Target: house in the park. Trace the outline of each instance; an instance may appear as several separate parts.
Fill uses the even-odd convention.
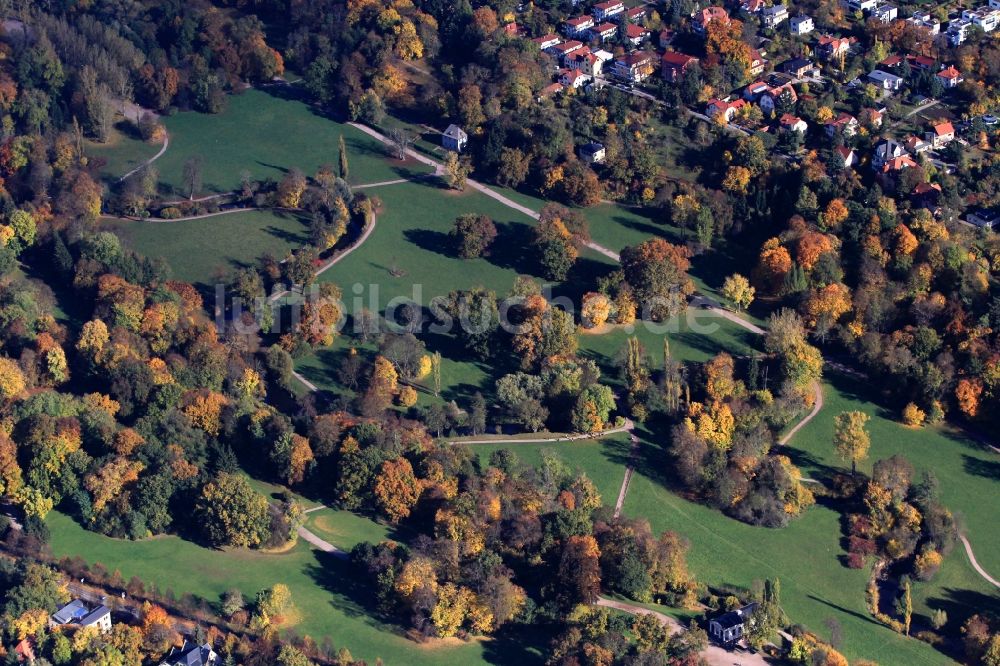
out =
[[[160,666],[215,666],[218,662],[218,657],[216,653],[208,643],[201,645],[185,641],[181,648],[174,647],[161,663]]]
[[[750,49],[750,58],[747,70],[748,75],[754,77],[759,76],[763,73],[768,61],[764,58],[764,54],[758,49]]]
[[[80,599],[75,599],[61,607],[49,617],[48,626],[52,628],[65,627],[78,627],[82,628],[95,627],[102,633],[110,632],[112,628],[111,610],[103,605],[91,606]]]
[[[790,31],[792,35],[797,36],[805,35],[811,33],[816,28],[812,17],[804,14],[800,14],[790,18]]]
[[[595,142],[591,142],[579,148],[579,154],[581,159],[586,162],[592,164],[602,163],[606,156],[606,149],[603,144]]]
[[[741,608],[731,611],[711,620],[709,624],[709,634],[711,638],[722,644],[731,644],[740,640],[743,636],[749,623],[752,622],[752,617],[757,605],[755,602]]]
[[[450,124],[442,135],[442,146],[447,149],[456,152],[462,152],[466,146],[468,141],[468,137],[467,133],[455,124]]]

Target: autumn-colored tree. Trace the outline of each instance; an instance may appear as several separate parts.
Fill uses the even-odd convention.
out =
[[[534,247],[546,278],[554,280],[564,280],[578,257],[578,251],[571,233],[567,227],[559,217],[539,221],[535,228],[534,237]]]
[[[588,292],[582,297],[581,315],[581,319],[585,328],[598,328],[606,322],[611,313],[612,306],[611,302],[606,295],[598,292]]]
[[[742,166],[730,166],[727,171],[722,183],[723,189],[735,195],[745,195],[752,176],[750,170]]]
[[[487,215],[479,215],[470,213],[459,216],[455,221],[454,226],[449,234],[459,256],[464,259],[475,258],[489,254],[489,250],[497,235],[497,230],[493,221]]]
[[[752,276],[756,285],[769,294],[775,295],[780,293],[783,287],[786,276],[792,268],[793,262],[790,254],[778,238],[771,238],[763,245],[757,265]]]
[[[222,411],[229,401],[223,394],[205,389],[197,391],[192,391],[185,397],[183,411],[192,425],[203,430],[210,435],[217,436],[221,429],[221,419]]]
[[[557,576],[562,592],[560,596],[566,604],[571,606],[580,603],[591,604],[596,601],[600,592],[601,576],[600,561],[600,550],[596,540],[591,534],[569,536],[563,547]]]
[[[306,189],[307,183],[305,176],[298,168],[292,168],[285,175],[279,183],[276,192],[276,202],[278,206],[288,208],[298,208],[301,202],[302,196]]]
[[[983,392],[983,383],[981,379],[977,377],[963,377],[958,382],[955,389],[955,396],[959,410],[968,417],[973,418],[978,415],[980,406],[980,399]]]
[[[852,476],[856,474],[856,467],[858,462],[863,460],[867,457],[870,446],[870,436],[866,429],[866,425],[870,418],[866,413],[859,411],[852,411],[839,414],[835,419],[834,443],[837,453],[842,460],[851,462],[852,468]]]
[[[902,413],[903,422],[907,425],[913,427],[918,427],[923,425],[927,414],[914,403],[911,402],[907,404]]]
[[[0,357],[0,400],[8,401],[13,399],[22,394],[26,387],[26,381],[23,372],[16,362],[6,357]]]
[[[831,236],[813,231],[807,231],[800,236],[796,246],[796,262],[806,270],[811,270],[818,260],[822,255],[835,249],[834,240]]]
[[[737,383],[734,377],[734,359],[727,353],[723,352],[718,354],[704,364],[705,382],[705,391],[710,400],[724,400],[737,392]]]
[[[366,408],[371,412],[380,412],[390,406],[398,390],[398,374],[392,362],[379,354],[374,361],[371,375],[365,397]]]
[[[829,325],[836,323],[842,316],[851,310],[852,302],[849,288],[840,283],[832,283],[821,288],[811,290],[803,305],[806,321],[809,326],[814,327],[822,323]]]
[[[753,302],[756,290],[750,283],[749,279],[738,273],[734,273],[725,279],[721,291],[722,295],[731,302],[736,308],[738,312],[747,307]]]
[[[384,462],[374,484],[373,491],[377,502],[380,508],[393,523],[397,523],[408,516],[419,498],[421,489],[419,482],[416,478],[411,463],[405,458],[400,458]]]
[[[119,496],[127,486],[138,480],[139,474],[145,466],[141,463],[121,457],[117,457],[104,464],[100,469],[84,478],[84,486],[91,494],[94,513],[100,513],[109,502]]]
[[[664,320],[686,308],[687,297],[695,288],[687,273],[690,266],[690,251],[685,247],[672,244],[661,238],[653,238],[638,245],[624,248],[621,253],[621,262],[625,278],[636,294],[645,311],[653,320]]]
[[[835,198],[830,200],[823,212],[821,218],[821,222],[826,229],[834,230],[839,229],[848,216],[849,212],[842,198]]]

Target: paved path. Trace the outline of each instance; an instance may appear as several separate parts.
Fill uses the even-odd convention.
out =
[[[323,552],[331,554],[340,559],[348,559],[349,555],[347,552],[337,547],[318,536],[303,526],[299,526],[297,530],[298,535],[314,547]]]
[[[410,182],[410,179],[406,178],[400,178],[402,179],[397,179],[378,182],[353,186],[352,189],[356,190],[359,189],[366,189]]]
[[[457,443],[474,445],[481,444],[518,444],[567,442],[603,438],[611,435],[629,431],[634,428],[634,422],[626,418],[625,425],[600,431],[596,433],[585,433],[555,437],[525,439],[513,437],[509,438],[499,437],[491,439],[471,440],[459,439],[451,440],[451,443]]]
[[[1000,588],[1000,583],[986,572],[978,562],[976,559],[973,551],[971,545],[964,534],[960,534],[959,536],[971,565],[984,579],[995,587]]]
[[[308,380],[297,372],[293,370],[291,374],[305,386],[310,392],[314,392],[318,390],[317,386]]]
[[[764,329],[750,321],[728,310],[721,308],[713,307],[708,309],[718,315],[756,334],[761,335],[765,333]]]
[[[620,517],[622,509],[630,484],[634,471],[635,461],[638,455],[640,444],[640,440],[634,433],[630,433],[631,444],[629,461],[627,465],[624,477],[616,503],[613,515],[616,518]]]
[[[122,182],[131,176],[157,160],[165,153],[169,145],[169,134],[164,130],[163,144],[158,152],[152,157],[146,160],[139,165],[122,176],[118,180],[118,182]]]
[[[745,654],[732,652],[711,644],[699,654],[710,666],[768,666],[768,662],[760,654]],[[637,605],[604,597],[599,597],[596,605],[613,609],[635,615],[650,615],[654,617],[672,634],[686,630],[684,626],[674,618],[659,612]]]
[[[798,423],[777,442],[781,446],[785,446],[797,432],[819,414],[824,405],[824,397],[821,385],[818,381],[814,385],[814,405],[809,414]]]

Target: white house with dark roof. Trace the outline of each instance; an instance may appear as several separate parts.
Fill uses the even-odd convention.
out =
[[[764,8],[760,13],[761,24],[766,28],[774,28],[789,19],[789,13],[785,5],[779,4]]]
[[[442,135],[442,146],[447,149],[460,153],[466,147],[468,139],[467,133],[455,124],[450,124]]]
[[[800,14],[790,18],[790,31],[792,35],[800,36],[808,34],[814,31],[815,27],[813,19],[809,15]]]
[[[218,656],[212,648],[210,644],[206,643],[202,645],[185,641],[181,648],[173,648],[166,658],[161,662],[160,666],[214,666],[218,661]]]
[[[709,621],[709,635],[718,642],[725,644],[735,643],[742,638],[747,624],[752,621],[752,616],[756,608],[757,603],[751,603],[739,609],[733,610]]]
[[[48,626],[52,628],[67,626],[84,628],[95,627],[102,633],[110,632],[112,628],[111,610],[103,605],[92,608],[85,602],[79,599],[74,599],[60,608],[49,617]]]

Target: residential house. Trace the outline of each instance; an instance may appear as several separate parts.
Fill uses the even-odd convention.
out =
[[[768,92],[773,88],[763,81],[756,81],[746,86],[742,94],[743,98],[749,101],[758,101],[762,95]]]
[[[602,163],[606,156],[606,150],[603,144],[595,142],[591,142],[581,147],[578,151],[581,159],[590,164]]]
[[[570,54],[564,58],[565,67],[569,69],[579,70],[591,76],[600,76],[602,69],[603,61],[597,54],[590,51],[590,49],[585,47]]]
[[[739,99],[733,102],[717,99],[711,99],[706,106],[706,115],[714,119],[721,117],[728,123],[734,119],[740,110],[748,106],[745,100]]]
[[[591,80],[591,76],[579,70],[571,69],[564,69],[560,71],[559,82],[565,87],[575,89],[580,88]]]
[[[989,0],[988,5],[990,8],[995,9],[1000,9],[1000,0]]]
[[[445,149],[460,153],[466,147],[468,140],[468,135],[464,130],[455,124],[450,124],[442,135],[442,145]]]
[[[585,48],[585,45],[581,42],[577,40],[569,40],[553,47],[550,51],[561,63],[565,63],[567,56],[580,50]]]
[[[101,633],[111,632],[112,627],[111,610],[103,605],[91,608],[86,602],[79,599],[75,599],[61,607],[49,617],[48,626],[52,628],[71,626],[84,628],[89,627],[97,627]]]
[[[212,648],[210,644],[206,643],[200,646],[195,643],[190,643],[186,641],[181,648],[173,648],[166,658],[161,662],[160,666],[214,666],[218,661],[218,656]]]
[[[859,115],[859,122],[863,125],[875,129],[881,128],[883,121],[884,110],[864,108]]]
[[[622,13],[626,10],[622,0],[606,0],[608,1],[597,3],[593,8],[592,13],[596,21],[605,21],[612,17]]]
[[[1000,10],[987,8],[975,10],[963,10],[962,15],[963,19],[980,28],[985,32],[989,33],[997,29],[1000,24]]]
[[[808,123],[800,118],[788,113],[783,114],[779,120],[779,126],[786,131],[794,131],[804,134],[808,129]]]
[[[888,24],[897,18],[898,14],[898,8],[894,5],[890,4],[886,4],[877,7],[872,13],[872,15],[884,24]]]
[[[655,53],[646,51],[636,51],[616,60],[612,67],[612,73],[619,78],[634,83],[638,83],[648,78],[654,70],[653,61]]]
[[[683,53],[672,51],[666,51],[661,58],[661,75],[663,79],[669,82],[674,83],[680,80],[691,65],[698,62],[698,58]]]
[[[910,17],[906,21],[918,27],[928,30],[931,36],[939,35],[941,26],[940,22],[928,12],[922,11],[917,11]]]
[[[878,0],[840,0],[841,6],[852,12],[871,12],[876,9]]]
[[[739,609],[731,611],[711,620],[709,624],[709,635],[718,642],[725,644],[735,643],[743,636],[747,624],[752,621],[752,616],[756,608],[757,603],[751,603]]]
[[[625,11],[625,19],[630,22],[637,23],[643,22],[647,16],[647,8],[644,4]]]
[[[919,208],[925,208],[934,212],[938,207],[942,191],[940,184],[923,182],[917,184],[911,194],[911,199],[914,205]]]
[[[618,31],[618,26],[614,23],[606,22],[597,25],[590,29],[590,34],[592,38],[604,42],[615,37]]]
[[[964,79],[959,71],[952,65],[940,71],[936,75],[937,78],[947,90],[957,87]]]
[[[798,78],[802,78],[814,70],[815,66],[812,61],[802,58],[794,58],[783,63],[781,66],[782,71]]]
[[[991,229],[1000,223],[1000,208],[974,208],[966,215],[966,221],[975,226],[987,229]]]
[[[835,152],[840,156],[843,161],[845,168],[852,168],[857,164],[858,160],[855,152],[853,149],[843,146],[839,146],[835,148]]]
[[[952,47],[956,47],[964,43],[968,37],[969,30],[972,26],[971,22],[964,19],[958,18],[949,22],[948,30],[946,32],[946,37],[948,42]]]
[[[540,101],[545,98],[550,97],[563,91],[566,88],[559,82],[555,82],[541,89],[538,96],[537,101]]]
[[[730,20],[728,13],[723,7],[717,6],[711,6],[700,10],[695,13],[692,24],[695,31],[701,34],[704,34],[708,24],[714,21],[722,21],[728,24]]]
[[[572,37],[577,37],[582,35],[595,26],[594,18],[590,16],[581,16],[568,19],[564,22],[564,33]]]
[[[852,136],[856,134],[860,124],[857,119],[853,115],[843,112],[836,118],[831,120],[825,124],[825,130],[828,136],[832,139],[838,132],[845,136]]]
[[[935,60],[929,57],[920,55],[911,55],[906,55],[906,59],[912,70],[929,71],[935,68]]]
[[[614,60],[614,55],[610,52],[606,50],[602,49],[596,49],[593,53],[601,62],[601,68]]]
[[[758,104],[765,113],[772,113],[778,106],[779,100],[783,98],[794,104],[798,101],[798,96],[791,84],[787,84],[774,88],[770,88],[760,96]]]
[[[879,69],[885,71],[890,70],[894,70],[900,67],[905,60],[902,56],[893,54],[887,57],[878,63]]]
[[[823,60],[831,60],[846,56],[850,50],[852,42],[850,38],[840,38],[824,35],[819,38],[816,50],[817,57]]]
[[[759,49],[750,49],[750,59],[748,69],[748,74],[755,77],[761,75],[765,69],[768,61],[763,57],[764,55]]]
[[[518,26],[515,21],[512,21],[503,25],[503,31],[507,36],[514,37],[518,36],[520,31]]]
[[[767,7],[760,12],[761,23],[764,28],[769,28],[773,29],[789,18],[789,13],[786,6],[781,4],[777,4],[770,7]]]
[[[916,136],[909,136],[904,143],[905,149],[912,154],[917,155],[924,153],[932,148],[932,144]]]
[[[926,140],[930,142],[935,149],[941,148],[955,140],[955,129],[951,122],[945,121],[932,125],[931,131],[925,133]]]
[[[872,158],[872,167],[877,171],[882,170],[885,165],[896,159],[906,155],[906,151],[901,143],[888,139],[876,145]]]
[[[541,51],[547,50],[562,43],[562,39],[557,35],[551,33],[546,35],[532,39],[531,41],[537,45]]]
[[[867,78],[878,87],[883,90],[892,92],[900,90],[904,84],[904,80],[899,76],[877,69],[868,74]]]
[[[627,23],[625,26],[625,34],[627,41],[636,46],[637,46],[649,37],[651,33],[651,31],[643,26],[632,23]]]
[[[751,15],[756,14],[763,10],[766,6],[765,0],[741,0],[740,5],[740,9],[741,11]]]
[[[795,36],[800,36],[808,34],[814,31],[815,27],[813,19],[807,15],[801,14],[795,16],[790,19],[790,33]]]
[[[13,651],[16,656],[18,663],[26,663],[30,665],[35,663],[36,659],[34,640],[31,638],[26,638],[18,642],[13,649]]]

